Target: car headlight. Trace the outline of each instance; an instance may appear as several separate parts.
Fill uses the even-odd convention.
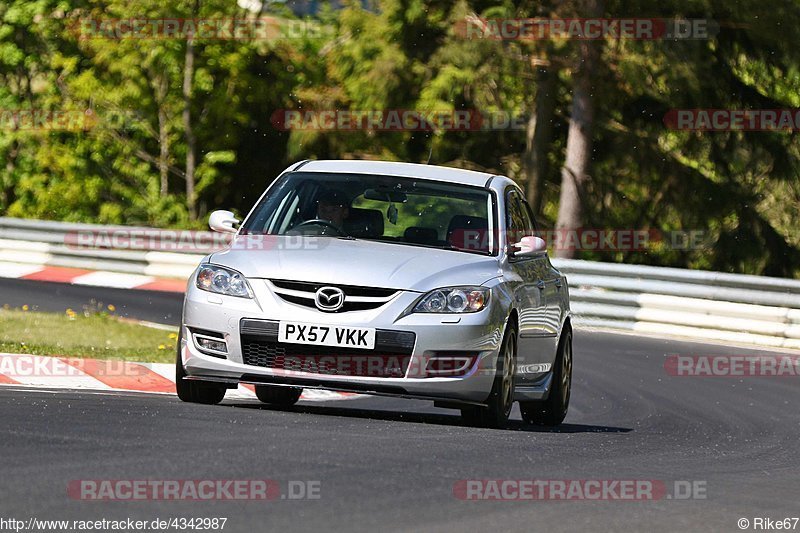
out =
[[[206,291],[226,295],[247,298],[253,298],[253,294],[247,281],[242,274],[230,269],[214,265],[207,264],[201,266],[198,271],[196,277],[196,287]]]
[[[429,292],[422,297],[413,308],[413,312],[424,313],[468,313],[480,311],[488,304],[490,289],[483,287],[450,287],[433,290]]]

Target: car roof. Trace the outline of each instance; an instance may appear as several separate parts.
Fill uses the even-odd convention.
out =
[[[484,187],[494,174],[442,166],[386,161],[354,160],[315,160],[301,163],[295,166],[292,170],[308,172],[350,173],[361,174],[370,174],[417,178]]]

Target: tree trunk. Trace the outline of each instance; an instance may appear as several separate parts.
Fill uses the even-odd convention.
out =
[[[556,95],[556,80],[558,75],[556,67],[550,65],[536,67],[537,89],[535,108],[527,126],[526,143],[526,148],[523,155],[522,168],[526,183],[526,193],[527,199],[535,215],[539,214],[541,208],[543,183],[548,170],[547,153],[552,141],[553,123]]]
[[[183,98],[184,108],[182,113],[185,140],[187,145],[185,178],[186,182],[186,196],[187,208],[190,220],[194,221],[197,217],[195,191],[196,143],[191,121],[192,84],[194,67],[194,35],[190,32],[187,39],[184,68],[183,87]],[[199,0],[195,0],[192,17],[197,17],[199,9]]]
[[[160,195],[162,198],[167,196],[168,192],[169,151],[169,140],[166,107],[166,97],[168,90],[168,84],[166,75],[161,74],[156,81],[156,100],[158,108],[159,146],[159,157],[158,164],[160,175]]]
[[[576,242],[569,234],[581,228],[584,217],[583,211],[585,199],[586,184],[589,179],[590,166],[592,157],[592,135],[594,115],[593,73],[600,58],[600,46],[602,41],[585,40],[579,43],[579,64],[574,75],[573,88],[573,95],[567,141],[565,162],[561,172],[561,184],[559,208],[556,229],[562,243]],[[555,256],[565,258],[574,258],[576,249],[564,245],[556,247]],[[600,11],[598,0],[588,0],[585,4],[587,8],[587,16],[597,16]]]
[[[16,199],[15,192],[14,174],[16,167],[16,160],[19,154],[20,148],[20,144],[16,139],[11,143],[11,147],[8,153],[8,159],[5,168],[5,174],[2,181],[2,192],[0,195],[0,209],[5,212]]]

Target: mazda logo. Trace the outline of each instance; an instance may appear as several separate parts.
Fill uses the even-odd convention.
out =
[[[326,286],[317,290],[315,294],[315,304],[317,308],[323,311],[337,311],[344,305],[345,296],[342,290],[336,287]]]

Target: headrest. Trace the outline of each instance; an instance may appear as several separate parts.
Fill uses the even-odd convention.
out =
[[[438,240],[438,232],[435,228],[421,227],[408,227],[404,233],[404,241],[417,244],[435,244]]]
[[[348,207],[350,206],[350,200],[347,195],[347,194],[340,190],[329,188],[327,189],[322,189],[317,196],[317,202],[321,204]]]
[[[466,250],[473,250],[485,252],[489,252],[488,225],[488,221],[486,218],[466,215],[456,215],[452,217],[448,226],[447,239],[450,244],[454,247]]]
[[[344,223],[344,228],[351,236],[359,238],[373,238],[382,236],[384,231],[383,213],[378,210],[354,208],[350,208],[348,216]]]

